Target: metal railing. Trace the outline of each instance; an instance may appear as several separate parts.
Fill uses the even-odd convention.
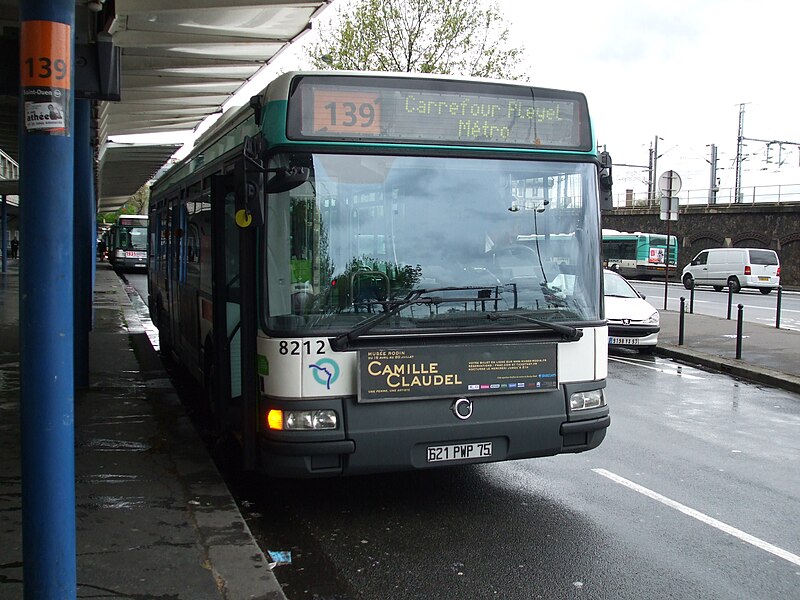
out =
[[[709,189],[686,190],[678,194],[679,206],[716,206],[749,205],[760,203],[781,204],[800,202],[800,184],[784,184],[783,185],[753,186],[741,188],[738,203],[735,198],[735,188],[722,188],[717,191],[713,202]],[[661,198],[648,198],[647,192],[635,193],[631,194],[626,192],[614,196],[614,208],[635,208],[649,209],[660,206]]]
[[[19,180],[19,164],[4,152],[0,149],[0,180]]]

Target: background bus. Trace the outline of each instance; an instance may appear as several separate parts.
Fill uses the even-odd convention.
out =
[[[231,430],[242,443],[245,464],[273,475],[298,477],[344,475],[536,457],[589,450],[600,444],[610,421],[604,391],[607,368],[607,328],[602,311],[599,200],[610,193],[610,164],[596,152],[583,94],[482,80],[454,80],[421,75],[326,73],[284,73],[247,107],[225,114],[196,144],[192,152],[151,187],[149,303],[164,353],[177,356],[185,370],[205,386],[207,410],[221,434]]]
[[[602,229],[602,251],[603,265],[607,268],[618,272],[625,277],[644,279],[649,279],[655,276],[664,276],[665,260],[667,249],[667,237],[663,234],[636,232],[630,233],[607,229]],[[670,277],[676,272],[678,249],[676,236],[670,236],[669,253],[670,258],[669,265]]]
[[[148,244],[148,215],[121,215],[109,230],[106,239],[108,258],[114,269],[122,271],[129,270],[143,270],[147,268]]]

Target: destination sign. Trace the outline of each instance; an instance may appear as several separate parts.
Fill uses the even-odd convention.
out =
[[[477,81],[451,81],[431,79],[380,78],[362,78],[351,76],[306,76],[297,79],[289,101],[287,136],[294,140],[351,141],[534,148],[590,151],[593,147],[585,97],[580,93]]]
[[[450,397],[533,392],[552,390],[558,388],[557,371],[557,349],[555,344],[509,344],[505,345],[463,345],[450,349],[445,353],[435,347],[417,347],[387,350],[367,350],[359,352],[359,402],[405,400],[446,396]]]
[[[118,225],[123,226],[134,226],[147,227],[147,222],[142,219],[137,219],[121,217],[118,220]]]

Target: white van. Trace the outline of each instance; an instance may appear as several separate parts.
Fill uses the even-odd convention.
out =
[[[691,289],[696,285],[712,285],[718,292],[727,286],[734,294],[742,288],[758,288],[762,294],[769,294],[772,289],[776,289],[780,282],[780,266],[777,253],[773,250],[748,248],[711,248],[700,252],[682,271],[682,280],[686,289]]]

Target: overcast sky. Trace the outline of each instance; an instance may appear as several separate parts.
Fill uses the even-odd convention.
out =
[[[656,136],[663,138],[658,143],[657,175],[670,168],[682,175],[684,190],[708,187],[710,176],[710,143],[718,146],[721,187],[733,187],[740,103],[745,103],[744,137],[800,143],[800,119],[798,115],[798,5],[790,0],[594,0],[560,0],[556,2],[521,0],[498,0],[507,16],[515,44],[524,44],[533,84],[579,90],[587,94],[598,142],[606,145],[615,163],[648,165],[648,151]],[[797,146],[783,146],[783,167],[766,163],[766,144],[748,141],[742,176],[742,186],[800,183],[800,155]],[[615,193],[627,187],[646,191],[646,172],[635,169],[616,169]],[[778,145],[770,150],[770,161],[778,163]]]
[[[744,137],[800,143],[800,130],[797,56],[799,11],[791,0],[557,0],[496,0],[510,27],[513,45],[525,46],[525,62],[532,85],[582,91],[587,95],[598,143],[606,146],[616,164],[647,165],[650,147],[658,135],[657,176],[670,168],[681,174],[684,190],[707,190],[710,179],[710,143],[718,145],[718,176],[721,188],[734,188],[739,105],[745,102]],[[741,186],[800,184],[800,152],[797,145],[771,146],[768,164],[766,143],[746,142]],[[629,188],[638,193],[646,193],[647,169],[617,167],[614,174],[616,195]],[[302,42],[276,60],[276,69],[290,70],[299,66],[294,53],[302,54]],[[321,20],[335,16],[340,0],[322,14]],[[314,30],[303,38],[304,43],[314,39]],[[257,91],[248,90],[240,96],[245,99]]]

